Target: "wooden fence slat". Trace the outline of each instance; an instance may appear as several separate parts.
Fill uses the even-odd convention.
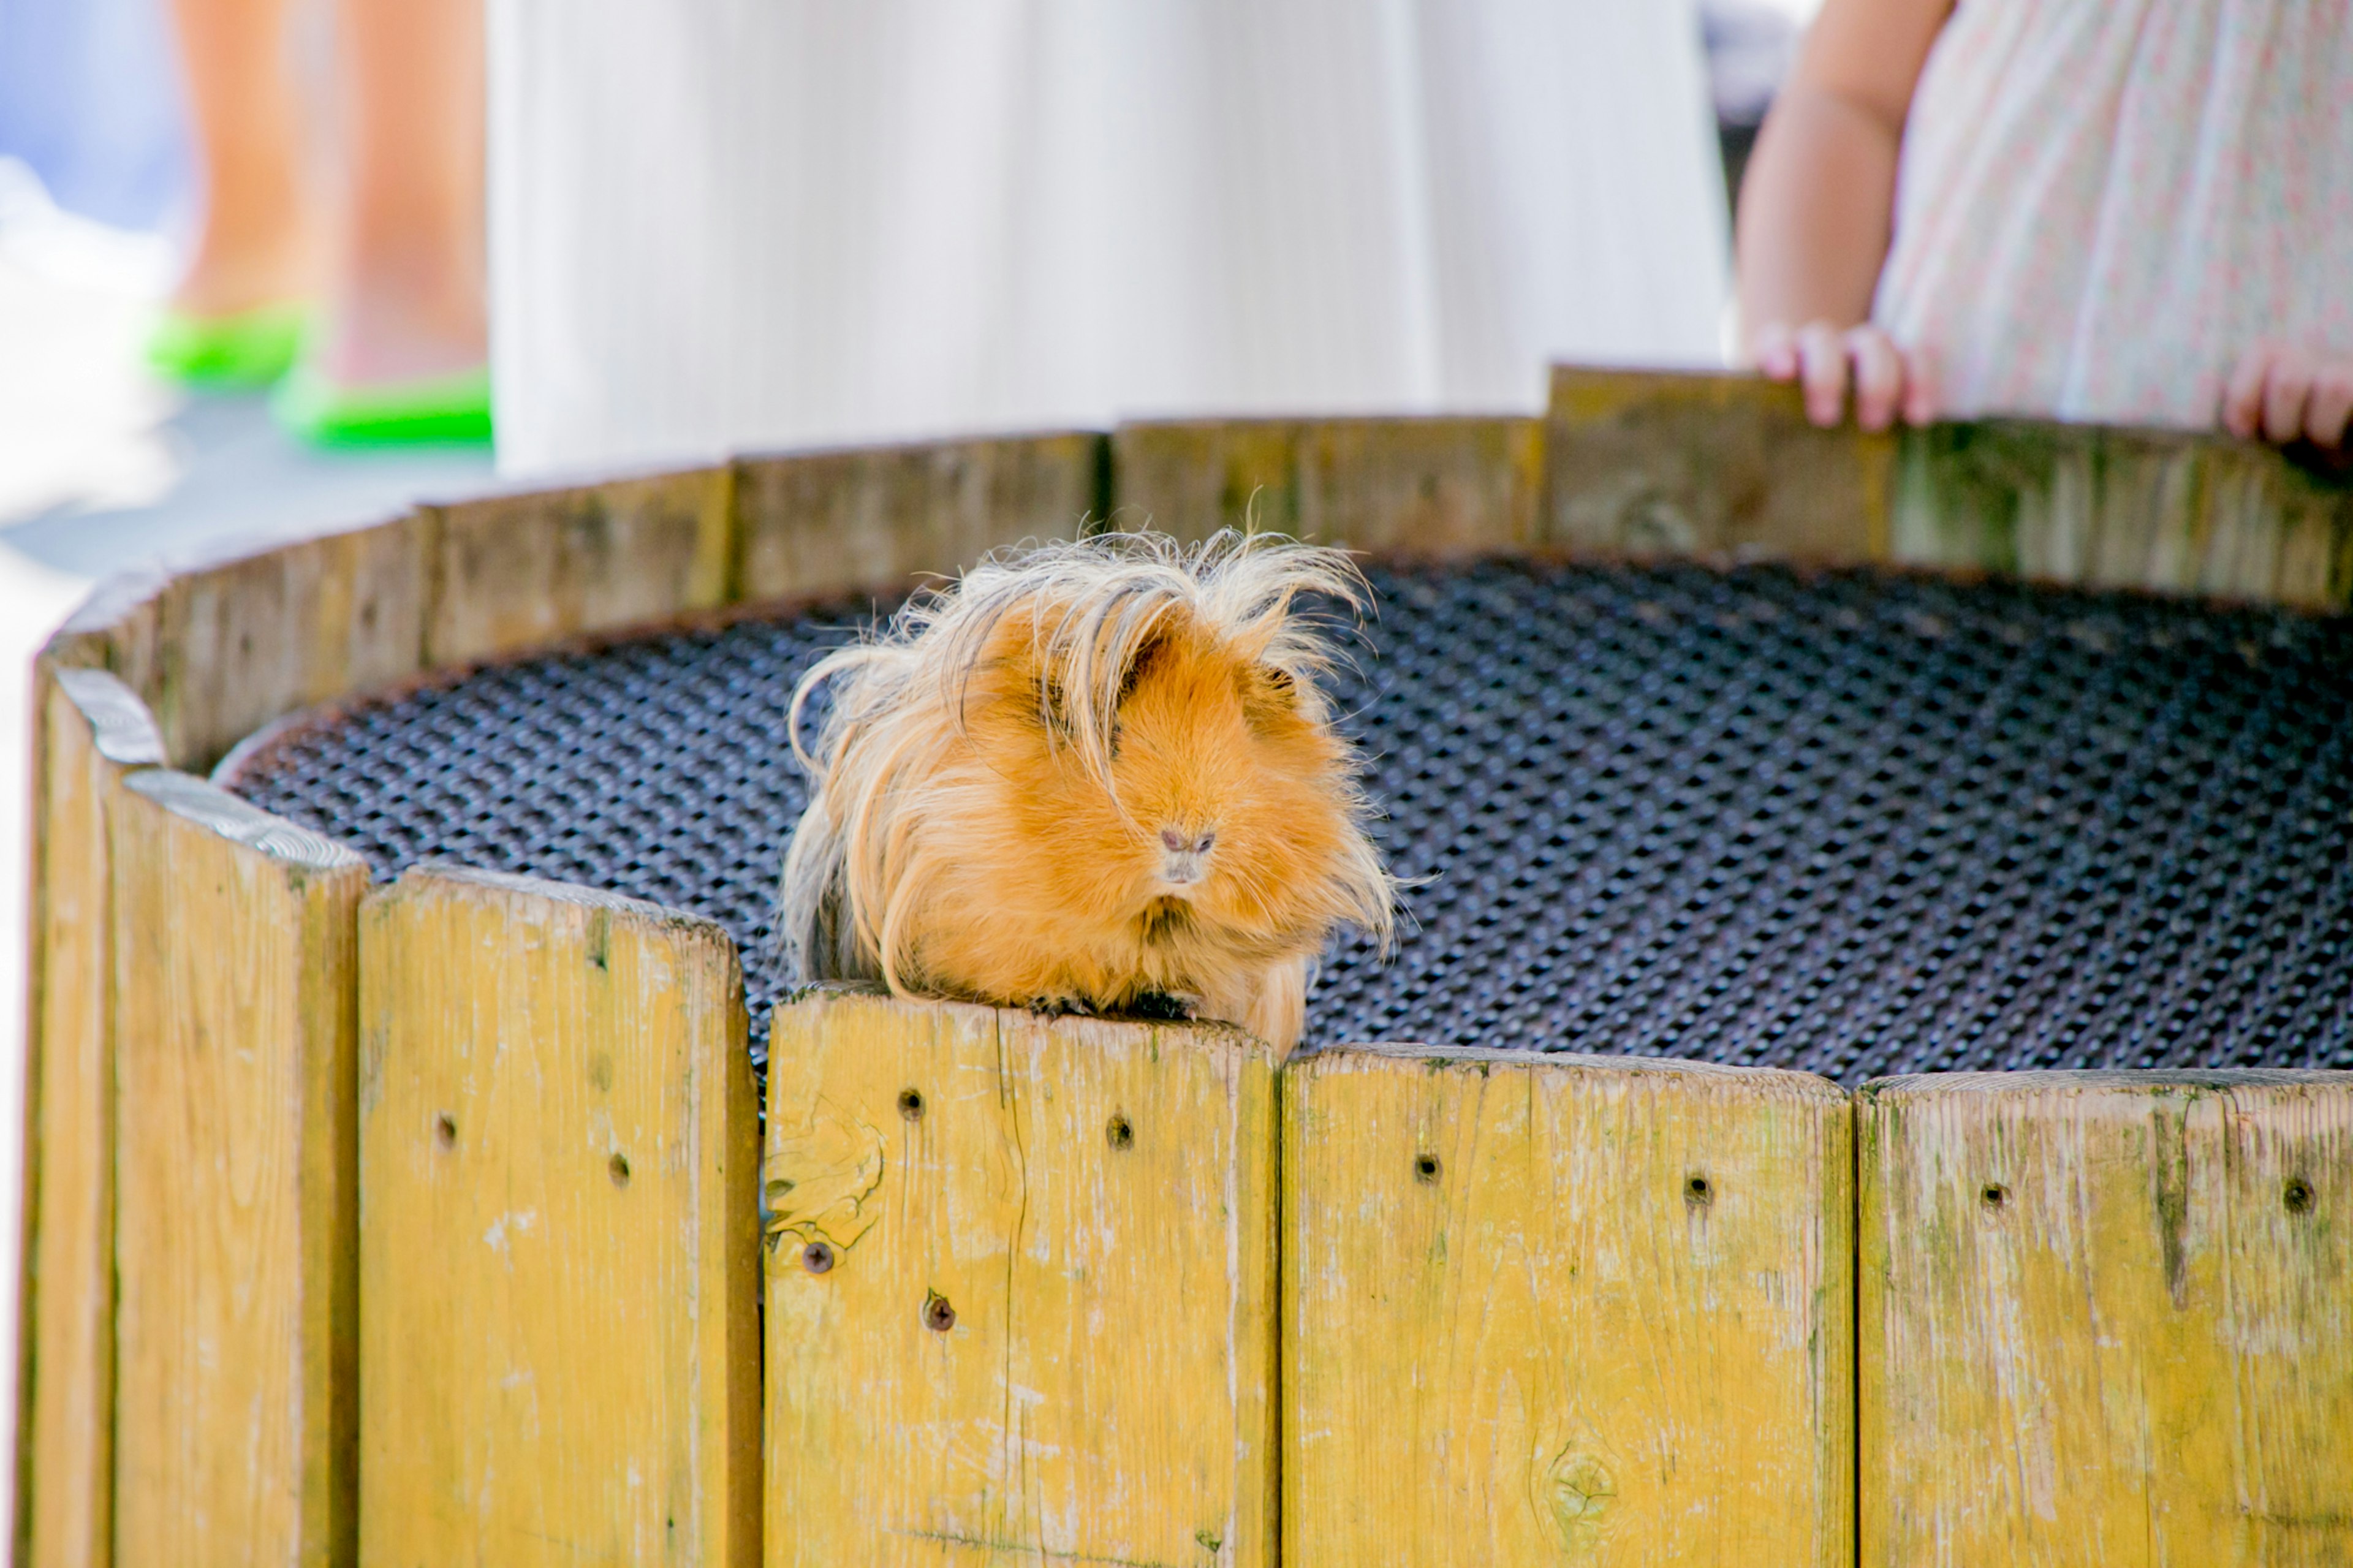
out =
[[[121,573],[102,581],[61,626],[43,650],[43,657],[58,667],[99,669],[116,675],[151,710],[159,690],[159,632],[161,602],[171,579],[159,570],[144,568]]]
[[[1906,432],[1903,439],[1893,523],[1892,558],[1906,565],[1994,571],[2049,581],[2259,599],[2313,608],[2343,607],[2353,595],[2353,488],[2317,481],[2267,447],[2208,435],[1991,420]]]
[[[1274,1071],[1268,1047],[1224,1026],[1150,1026],[886,998],[828,988],[779,1008],[772,1036],[766,1156],[767,1562],[772,1565],[1039,1563],[1261,1565],[1273,1563]]]
[[[1379,553],[1442,558],[1527,548],[1536,540],[1543,425],[1531,417],[1437,417],[1155,422],[1124,425],[1113,436],[1116,523],[1126,528],[1150,525],[1188,540],[1201,540],[1222,528],[1255,528]]]
[[[740,975],[733,944],[714,922],[583,888],[427,865],[368,897],[361,916],[361,1562],[380,1564],[659,1563],[689,1568],[750,1568],[759,1556],[757,1133]]]
[[[1103,437],[1093,433],[1060,434],[867,448],[744,459],[737,466],[737,510],[741,533],[737,596],[744,601],[817,596],[906,585],[919,574],[954,574],[1001,545],[1075,537],[1103,509]]]
[[[1862,1091],[1859,1113],[1862,1563],[2035,1563],[2041,1568],[2267,1565],[2303,1568],[2353,1563],[2353,1072],[1954,1073],[1881,1080]]]
[[[1820,431],[1807,423],[1799,389],[1747,376],[1605,371],[1559,365],[1553,373],[1545,441],[1546,493],[1542,541],[1548,545],[1607,556],[1702,555],[1785,559],[1825,565],[1862,564],[1886,556],[1896,438],[1846,427]]]
[[[201,773],[257,728],[300,709],[414,675],[422,666],[432,529],[429,515],[412,513],[386,523],[304,541],[179,575],[164,590],[159,603],[157,717],[174,766]]]
[[[114,1561],[127,1564],[322,1564],[349,1561],[353,1490],[353,919],[368,871],[358,855],[187,775],[156,769],[130,775],[111,815],[114,921],[115,1282]]]
[[[1808,1074],[1644,1060],[1388,1046],[1333,1048],[1293,1060],[1283,1083],[1283,1560],[1304,1564],[1664,1563],[1845,1568],[1852,1554],[1850,1111],[1842,1090]]]
[[[122,682],[103,671],[44,667],[37,672],[36,866],[31,974],[33,1005],[27,1044],[18,1379],[16,1561],[32,1568],[70,1568],[111,1561],[113,1313],[111,917],[108,818],[128,770],[163,763],[163,742],[143,706]]]
[[[492,497],[428,509],[438,521],[434,596],[426,635],[427,664],[462,666],[574,636],[606,631],[717,607],[730,601],[733,548],[733,472],[723,467],[611,480],[596,485]]]

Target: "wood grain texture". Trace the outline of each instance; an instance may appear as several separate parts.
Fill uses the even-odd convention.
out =
[[[361,919],[362,1478],[361,1562],[385,1564],[612,1563],[749,1568],[759,1557],[757,1133],[739,973],[733,944],[713,922],[585,889],[427,865],[369,897]]]
[[[353,917],[368,872],[357,855],[185,774],[153,769],[130,775],[111,814],[115,1060],[115,1238],[114,1562],[128,1564],[326,1564],[350,1562],[353,1476],[352,1084],[354,1014]]]
[[[174,765],[203,773],[252,730],[297,710],[411,676],[421,668],[434,528],[431,514],[413,513],[383,524],[310,540],[177,575],[160,596],[155,710]]]
[[[57,668],[100,669],[116,675],[151,710],[160,689],[159,632],[161,603],[171,578],[160,570],[142,568],[121,573],[100,583],[52,636],[40,657]]]
[[[1310,421],[1256,420],[1142,423],[1124,426],[1113,435],[1114,521],[1124,528],[1151,525],[1188,540],[1204,539],[1222,528],[1255,528],[1384,554],[1440,559],[1526,548],[1535,542],[1541,476],[1542,425],[1534,419],[1502,417],[1399,417]]]
[[[1893,524],[1893,558],[1908,565],[1984,569],[2083,585],[2209,594],[2317,608],[2342,608],[2353,595],[2353,487],[2322,483],[2264,446],[2192,433],[2107,429],[2009,420],[1936,426],[1905,435]]]
[[[1799,388],[1748,376],[1616,372],[1555,367],[1546,431],[1543,543],[1606,556],[1697,555],[1790,560],[1826,565],[1859,564],[1886,556],[1896,438],[1865,435],[1850,426],[1825,432],[1807,423]]]
[[[1620,1058],[1369,1047],[1329,1049],[1293,1061],[1283,1082],[1283,1560],[1304,1564],[1662,1563],[1845,1567],[1852,1553],[1850,1110],[1842,1090],[1809,1074]]]
[[[108,822],[127,771],[164,762],[162,741],[136,696],[111,674],[43,665],[37,670],[33,931],[26,1064],[23,1248],[20,1260],[16,1561],[31,1568],[64,1568],[111,1561],[113,1312],[112,921]]]
[[[1103,437],[1091,433],[1067,433],[748,458],[737,465],[737,505],[741,531],[738,596],[745,601],[903,588],[919,574],[952,575],[998,547],[1025,541],[1073,538],[1102,512]]]
[[[827,989],[779,1008],[772,1038],[766,1152],[767,1560],[771,1565],[1056,1563],[1265,1565],[1273,1563],[1274,1062],[1265,1045],[1223,1026],[1151,1026],[894,999]]]
[[[2035,1073],[1938,1075],[1877,1081],[1859,1100],[1862,1563],[1880,1565],[2032,1563],[2040,1568],[2346,1564],[2353,1554],[2353,1073]]]
[[[723,466],[571,488],[492,497],[430,509],[438,522],[434,591],[427,637],[427,662],[445,667],[490,658],[579,634],[599,632],[716,607],[730,601],[733,541],[733,472]]]

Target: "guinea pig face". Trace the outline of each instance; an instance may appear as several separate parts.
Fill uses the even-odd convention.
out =
[[[1213,930],[1249,947],[1254,936],[1276,948],[1335,919],[1329,883],[1354,838],[1344,754],[1338,742],[1306,709],[1292,679],[1172,614],[1140,647],[1121,675],[1107,742],[1109,789],[1083,763],[1052,671],[1029,670],[1022,721],[1039,746],[1038,765],[1005,773],[1008,810],[1028,819],[1033,830],[1022,836],[1043,862],[1030,868],[1064,911],[1107,922],[1134,922],[1147,935],[1205,937]]]

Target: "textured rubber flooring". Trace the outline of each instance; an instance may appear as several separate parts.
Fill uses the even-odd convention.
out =
[[[1378,827],[1413,918],[1387,964],[1345,942],[1329,957],[1309,1005],[1310,1038],[1655,1054],[1810,1068],[1850,1082],[1883,1072],[2023,1067],[2353,1066],[2353,620],[1862,573],[1504,564],[1375,573],[1381,605],[1340,693],[1388,818]],[[385,878],[425,857],[592,884],[712,915],[742,943],[755,1019],[780,984],[766,958],[766,910],[780,849],[805,797],[785,742],[783,705],[797,674],[871,611],[864,604],[508,665],[291,729],[243,758],[231,783],[252,801],[350,843]]]

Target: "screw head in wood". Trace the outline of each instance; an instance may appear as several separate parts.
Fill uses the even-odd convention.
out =
[[[820,1275],[829,1271],[835,1266],[836,1258],[834,1248],[825,1241],[812,1241],[802,1249],[802,1265],[807,1271],[814,1275]]]
[[[933,1293],[928,1295],[923,1309],[923,1321],[925,1327],[933,1331],[944,1333],[954,1327],[956,1315],[952,1306],[944,1297]]]
[[[2283,1189],[2283,1205],[2292,1214],[2304,1214],[2313,1205],[2314,1194],[2311,1185],[2301,1176],[2289,1179]]]

